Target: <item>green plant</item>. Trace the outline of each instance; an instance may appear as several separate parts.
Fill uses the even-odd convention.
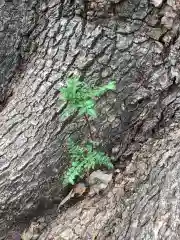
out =
[[[103,86],[97,87],[91,87],[86,83],[81,81],[79,77],[72,77],[67,79],[67,86],[61,88],[60,93],[60,100],[66,103],[66,107],[62,113],[61,118],[65,118],[75,113],[79,116],[83,116],[88,126],[91,140],[91,144],[90,142],[81,147],[81,146],[76,144],[71,140],[68,141],[68,149],[71,160],[71,165],[65,174],[63,182],[65,185],[70,184],[74,184],[77,179],[84,177],[85,173],[89,172],[90,170],[95,168],[95,166],[99,166],[103,165],[109,168],[113,167],[109,157],[102,152],[95,149],[93,145],[94,145],[93,135],[91,129],[89,118],[93,118],[97,117],[96,106],[96,101],[98,97],[99,97],[109,90],[115,90],[115,83],[116,82],[112,81],[107,84]]]
[[[97,97],[99,97],[103,94],[109,90],[114,90],[115,88],[115,83],[116,82],[112,81],[107,84],[103,86],[93,88],[89,86],[85,83],[79,80],[81,79],[77,77],[71,77],[73,78],[68,78],[66,87],[61,88],[60,92],[61,94],[59,99],[67,103],[67,107],[63,113],[61,117],[67,117],[77,111],[79,116],[86,115],[93,117],[97,116],[95,108],[96,101],[95,101]]]
[[[92,143],[88,143],[84,146],[76,145],[73,141],[69,139],[68,144],[69,155],[71,160],[71,166],[67,171],[64,176],[64,180],[63,181],[64,185],[71,184],[75,184],[77,178],[81,178],[85,176],[83,175],[96,167],[96,166],[100,166],[104,165],[105,166],[109,169],[113,168],[113,164],[111,162],[109,157],[103,152],[95,150]]]

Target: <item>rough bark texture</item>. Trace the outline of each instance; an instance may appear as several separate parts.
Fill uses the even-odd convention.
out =
[[[56,220],[52,222],[46,230],[40,235],[39,240],[49,239],[58,240],[60,239],[69,240],[73,239],[78,240],[94,239],[103,240],[160,240],[169,239],[178,240],[180,237],[179,227],[180,227],[179,217],[180,211],[179,206],[180,202],[179,187],[180,163],[179,165],[180,131],[179,126],[171,125],[171,131],[168,127],[168,132],[162,132],[158,139],[149,139],[140,150],[134,153],[131,163],[127,166],[125,171],[117,175],[112,186],[110,186],[108,191],[99,196],[92,198],[87,198],[61,214]]]
[[[145,141],[161,128],[179,120],[180,97],[179,90],[180,72],[179,57],[180,40],[179,31],[179,2],[174,0],[163,1],[159,8],[155,8],[148,0],[116,1],[61,1],[57,0],[41,1],[5,1],[0,7],[2,26],[0,47],[1,85],[0,141],[0,236],[3,236],[14,221],[29,213],[47,198],[51,202],[55,195],[59,195],[61,191],[60,187],[56,184],[58,171],[62,172],[66,164],[63,147],[64,140],[73,129],[81,128],[81,124],[71,124],[72,119],[60,123],[59,119],[60,109],[57,104],[58,94],[57,88],[62,86],[68,74],[75,72],[86,77],[87,81],[99,84],[113,78],[117,80],[117,91],[103,98],[99,103],[100,118],[94,123],[109,153],[113,153],[120,166],[126,161],[131,159],[134,153],[143,145]],[[125,222],[121,222],[121,226],[127,233],[126,239],[135,239],[128,231],[133,231],[133,225],[129,225],[127,231]],[[172,222],[175,211],[172,207],[170,211]],[[140,233],[142,237],[146,225],[142,225]],[[143,194],[148,200],[148,194],[145,189]],[[169,178],[169,184],[172,184],[173,178]],[[154,181],[147,178],[147,187],[149,181]],[[160,158],[155,162],[159,164]],[[159,176],[163,182],[163,176]],[[163,155],[165,150],[161,149]],[[178,207],[178,203],[173,205]]]
[[[39,17],[36,11],[39,5],[38,1],[33,1],[35,2],[29,1],[8,1],[0,0],[0,43],[1,41],[0,48],[0,70],[1,68],[0,75],[0,111],[4,107],[9,96],[13,95],[13,83],[12,79],[15,73],[19,71],[22,66],[22,59],[25,60],[26,52],[32,50],[32,46],[31,44],[33,40],[33,36],[31,34],[35,28],[37,21]]]

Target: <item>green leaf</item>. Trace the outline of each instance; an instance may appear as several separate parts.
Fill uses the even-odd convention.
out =
[[[72,186],[75,182],[73,177],[71,175],[68,180],[71,185],[72,183]]]
[[[78,166],[78,162],[72,162],[72,167],[77,167]]]
[[[106,89],[109,90],[115,90],[116,88],[116,82],[114,81],[109,82],[106,86]]]
[[[97,117],[96,111],[93,109],[88,109],[87,114],[90,116],[95,118],[96,117]]]
[[[64,113],[62,114],[62,118],[72,115],[74,112],[78,111],[80,117],[81,115],[87,114],[93,117],[97,117],[97,115],[95,109],[95,105],[96,103],[94,99],[101,96],[103,94],[109,90],[114,90],[116,86],[115,85],[115,81],[112,81],[107,84],[103,86],[93,88],[89,86],[85,83],[80,81],[80,77],[72,77],[67,79],[67,86],[60,89],[60,100],[64,102],[68,103],[66,109],[64,109]]]
[[[88,142],[88,143],[83,146],[78,145],[73,142],[72,140],[68,140],[68,147],[70,154],[72,160],[75,159],[71,164],[71,165],[67,171],[65,172],[64,179],[63,183],[64,185],[73,184],[79,179],[84,177],[85,173],[90,171],[90,170],[96,168],[94,167],[99,166],[103,165],[107,167],[109,169],[113,168],[113,164],[111,162],[110,157],[106,156],[104,152],[98,151],[93,148],[93,143]]]

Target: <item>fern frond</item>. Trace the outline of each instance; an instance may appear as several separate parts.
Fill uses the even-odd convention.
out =
[[[60,89],[60,100],[67,102],[67,108],[63,111],[66,112],[62,114],[61,118],[67,117],[74,113],[76,111],[77,111],[79,116],[81,116],[85,114],[91,117],[95,117],[97,116],[95,106],[96,105],[95,98],[99,97],[106,92],[110,90],[114,90],[115,88],[115,81],[112,81],[107,84],[103,86],[92,88],[83,82],[80,81],[80,78],[76,77],[71,77],[73,78],[68,78],[67,82],[67,86]]]
[[[112,81],[107,84],[103,86],[97,87],[93,89],[92,90],[92,94],[91,92],[93,98],[94,96],[96,97],[100,97],[102,95],[106,92],[110,90],[115,90],[116,87],[115,82],[116,81]]]
[[[83,147],[80,146],[75,144],[71,139],[68,143],[69,155],[71,159],[71,165],[68,169],[66,173],[64,175],[64,179],[63,184],[66,185],[70,184],[74,185],[77,180],[78,179],[83,178],[85,174],[91,170],[93,170],[96,166],[100,166],[104,165],[105,166],[109,169],[113,168],[113,164],[111,162],[110,158],[102,152],[94,149],[92,144],[90,143],[87,144]]]

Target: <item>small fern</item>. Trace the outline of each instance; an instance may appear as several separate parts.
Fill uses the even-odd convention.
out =
[[[95,99],[103,94],[109,90],[114,90],[115,88],[115,83],[116,82],[112,81],[107,84],[103,86],[93,88],[89,86],[85,83],[81,81],[79,77],[72,77],[67,79],[67,86],[60,89],[60,100],[61,100],[67,103],[67,106],[62,115],[61,118],[65,118],[71,115],[75,112],[78,112],[79,117],[80,116],[86,115],[88,116],[95,117],[97,116],[95,107],[96,103]]]
[[[105,153],[100,151],[94,150],[93,147],[92,143],[88,143],[84,146],[83,147],[74,143],[71,139],[68,142],[68,148],[71,161],[71,165],[68,169],[64,176],[64,179],[63,184],[65,185],[72,184],[73,186],[78,179],[83,178],[85,174],[91,170],[93,170],[96,166],[100,166],[104,165],[105,166],[109,169],[113,168],[113,164],[111,162],[109,157],[105,155]]]
[[[116,82],[112,81],[107,84],[103,86],[97,87],[91,87],[84,82],[80,81],[80,77],[72,77],[67,79],[67,86],[62,88],[60,91],[60,99],[67,105],[62,114],[60,118],[65,118],[71,115],[76,112],[77,112],[79,116],[84,116],[84,120],[85,120],[88,126],[91,140],[91,142],[87,143],[83,146],[76,144],[71,140],[68,141],[68,148],[69,154],[71,161],[71,165],[65,173],[63,179],[63,185],[74,184],[80,178],[84,177],[86,173],[93,169],[97,166],[101,166],[103,165],[110,169],[113,168],[113,164],[111,163],[110,158],[100,151],[96,150],[94,146],[96,145],[93,139],[89,117],[95,118],[97,115],[95,105],[96,107],[96,99],[109,90],[115,90],[115,83]]]

